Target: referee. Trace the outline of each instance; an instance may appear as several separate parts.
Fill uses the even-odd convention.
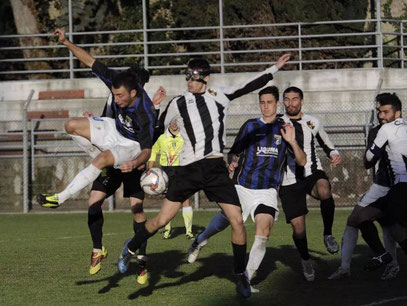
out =
[[[168,105],[162,116],[165,126],[168,126],[175,118],[181,130],[181,135],[185,141],[180,158],[180,166],[175,167],[175,175],[168,188],[167,196],[164,200],[160,211],[157,215],[146,222],[144,231],[140,231],[130,240],[126,242],[118,263],[118,268],[121,273],[127,271],[130,259],[143,242],[155,234],[158,229],[166,225],[176,215],[184,201],[198,191],[203,190],[210,201],[216,201],[229,220],[232,228],[232,242],[234,258],[234,270],[236,277],[238,293],[244,297],[249,297],[251,293],[248,281],[244,273],[246,256],[246,231],[244,225],[238,196],[223,159],[223,152],[225,145],[225,121],[229,102],[264,86],[273,78],[273,74],[277,72],[290,58],[290,54],[285,54],[278,59],[277,64],[256,75],[244,83],[230,88],[210,88],[206,85],[210,77],[210,65],[205,59],[193,59],[189,61],[186,76],[188,91],[181,95],[175,97]]]

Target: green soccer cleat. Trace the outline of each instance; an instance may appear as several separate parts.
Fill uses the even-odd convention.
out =
[[[43,207],[48,208],[58,208],[60,205],[58,201],[58,194],[54,193],[56,194],[38,194],[37,196],[37,200],[39,204]]]

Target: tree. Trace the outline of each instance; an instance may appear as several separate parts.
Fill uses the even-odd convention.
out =
[[[23,34],[40,33],[41,27],[37,17],[38,13],[36,10],[34,0],[9,0],[12,8],[16,28],[18,34]],[[44,39],[36,37],[25,37],[19,39],[21,47],[32,46],[38,46],[45,45],[46,41]],[[49,69],[52,67],[45,61],[40,61],[36,62],[26,62],[25,68],[29,70],[40,70]],[[37,58],[46,57],[47,55],[45,51],[40,49],[24,49],[23,54],[25,58]],[[40,78],[45,77],[41,75],[35,75],[35,77]]]

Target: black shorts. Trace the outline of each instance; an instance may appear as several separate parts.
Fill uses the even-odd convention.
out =
[[[317,170],[315,173],[298,182],[297,183],[285,186],[281,186],[279,191],[279,195],[286,218],[286,222],[289,223],[293,219],[300,216],[308,214],[306,199],[306,194],[311,195],[312,190],[318,180],[322,178],[328,180],[328,178],[325,173],[325,172],[321,170]]]
[[[407,182],[402,182],[392,186],[386,196],[380,198],[368,206],[380,209],[385,215],[381,223],[385,225],[390,225],[396,222],[398,222],[407,228]]]
[[[123,197],[127,198],[130,197],[137,198],[143,200],[144,198],[144,193],[140,185],[140,178],[143,171],[135,169],[131,172],[127,173],[122,173],[120,169],[116,169],[112,167],[109,167],[104,169],[97,179],[93,183],[91,190],[101,191],[107,194],[107,197],[111,196],[120,186],[123,182]]]
[[[161,166],[161,169],[167,174],[169,182],[170,181],[174,178],[175,174],[175,172],[174,167],[178,167],[176,166]]]
[[[174,202],[183,202],[198,191],[203,190],[205,193],[209,201],[213,201],[219,203],[225,203],[240,206],[239,199],[233,181],[229,178],[229,174],[225,162],[222,158],[214,158],[210,159],[204,159],[185,166],[179,166],[173,167],[175,175],[169,182],[169,185],[167,193],[167,199]]]

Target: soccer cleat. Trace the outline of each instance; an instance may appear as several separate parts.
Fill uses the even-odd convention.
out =
[[[326,247],[328,252],[332,254],[337,253],[339,250],[339,246],[336,241],[334,237],[331,235],[324,235],[324,243]]]
[[[37,200],[39,204],[43,207],[48,208],[57,208],[61,205],[58,202],[58,196],[55,192],[55,194],[38,194],[37,196]]]
[[[247,298],[250,297],[251,293],[251,287],[249,282],[245,273],[238,273],[240,274],[235,274],[236,280],[236,290],[243,298]]]
[[[95,274],[99,272],[101,268],[101,261],[107,257],[108,253],[107,254],[107,249],[103,246],[102,245],[102,250],[98,252],[92,252],[91,257],[91,265],[89,271],[89,272],[91,275]]]
[[[165,239],[171,239],[172,235],[171,230],[165,231],[167,230],[163,230],[162,233],[162,238]]]
[[[385,269],[381,277],[381,280],[390,280],[396,278],[397,275],[400,270],[400,268],[397,262],[392,262],[388,264],[387,264]]]
[[[125,241],[124,247],[120,255],[117,265],[118,269],[120,273],[125,273],[128,269],[131,258],[133,256],[128,249],[128,243],[130,242],[130,238],[129,240]]]
[[[195,238],[192,232],[188,232],[187,234],[186,232],[186,239],[190,240]]]
[[[378,269],[382,266],[391,262],[393,260],[392,259],[391,255],[387,252],[386,252],[381,255],[376,257],[373,257],[365,264],[364,269],[366,271],[374,271]]]
[[[206,239],[204,239],[201,243],[197,244],[197,242],[198,236],[194,241],[191,246],[188,250],[188,257],[187,261],[190,263],[194,263],[196,260],[198,256],[200,251],[204,246],[208,244],[208,240]]]
[[[137,261],[138,264],[137,279],[136,278],[137,283],[141,284],[142,285],[146,284],[148,280],[148,274],[146,266],[147,264],[146,256],[140,255],[139,254]]]
[[[304,276],[307,281],[314,281],[315,277],[315,273],[313,265],[313,261],[311,259],[305,260],[302,259],[301,261],[302,265],[303,273]]]
[[[335,272],[328,277],[329,280],[338,280],[348,278],[350,277],[351,273],[349,269],[344,269],[341,267],[339,267]]]

